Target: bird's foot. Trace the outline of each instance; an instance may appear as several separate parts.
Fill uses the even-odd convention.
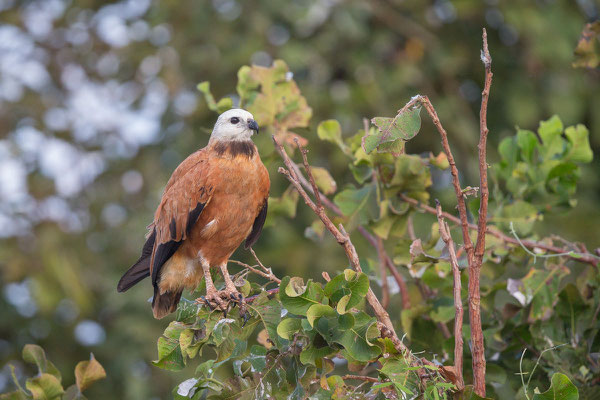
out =
[[[245,300],[243,295],[238,291],[234,288],[226,288],[220,292],[223,298],[232,303],[234,308],[237,304],[239,306],[239,310],[240,316],[243,320],[242,328],[243,328],[249,319],[252,316],[248,313]]]
[[[207,293],[206,296],[202,296],[194,301],[200,304],[205,304],[211,311],[215,309],[215,307],[220,309],[224,313],[224,317],[227,318],[228,306],[228,302],[224,301],[220,292],[213,288],[214,289],[207,289]]]

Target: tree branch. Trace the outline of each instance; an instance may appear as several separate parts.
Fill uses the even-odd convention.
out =
[[[492,79],[491,65],[492,61],[488,47],[486,30],[483,29],[482,39],[483,43],[483,50],[480,55],[485,67],[485,80],[480,112],[480,138],[478,146],[479,154],[480,189],[480,206],[478,219],[477,240],[474,255],[469,256],[469,282],[468,286],[469,300],[469,315],[471,330],[474,389],[475,393],[482,397],[486,395],[485,379],[486,365],[480,307],[480,273],[485,247],[485,241],[487,226],[487,213],[489,193],[488,187],[487,172],[486,148],[488,131],[487,124],[487,107]]]
[[[281,156],[287,169],[281,167],[277,170],[286,177],[299,193],[305,202],[321,220],[329,231],[344,249],[352,267],[357,272],[362,272],[359,259],[355,248],[348,234],[341,223],[337,228],[326,214],[324,209],[317,206],[312,200],[304,189],[299,180],[298,175],[295,174],[294,163],[287,154],[283,146],[279,144],[274,136],[272,138],[278,152]],[[410,365],[419,366],[425,363],[429,365],[434,365],[430,361],[413,356],[409,349],[401,342],[397,335],[387,312],[382,306],[370,287],[365,298],[373,310],[379,322],[380,329],[382,336],[390,338],[399,352],[409,359]],[[304,167],[306,171],[310,170],[309,164],[305,160]]]
[[[448,225],[442,214],[442,209],[438,200],[436,200],[437,220],[438,218],[440,236],[447,246],[453,273],[454,289],[453,287],[455,310],[454,335],[455,344],[454,355],[454,365],[457,379],[456,380],[457,387],[460,391],[464,387],[463,370],[463,340],[462,336],[463,314],[463,310],[461,292],[461,273],[459,267],[454,243],[452,239]]]
[[[436,111],[427,96],[417,95],[410,100],[398,113],[402,113],[412,106],[418,103],[422,104],[430,116],[433,123],[441,136],[442,146],[449,162],[452,178],[453,185],[458,204],[459,215],[462,227],[463,240],[470,266],[474,258],[474,253],[473,244],[469,235],[468,219],[465,202],[460,183],[457,167],[449,145],[447,132],[442,126]]]
[[[407,309],[411,308],[411,304],[407,286],[405,281],[401,274],[398,271],[391,258],[387,254],[383,249],[386,260],[386,265],[399,287],[400,293],[402,300],[402,308]],[[292,162],[291,167],[294,171],[295,175],[299,182],[305,190],[314,195],[314,189],[310,182],[305,178],[297,164]],[[320,194],[321,201],[324,206],[339,216],[343,216],[343,214],[337,205],[330,200],[325,195]],[[370,243],[373,248],[377,248],[377,239],[367,231],[367,229],[362,226],[358,226],[357,229],[366,240]]]

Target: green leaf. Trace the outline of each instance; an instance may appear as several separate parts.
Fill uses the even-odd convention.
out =
[[[529,163],[533,162],[534,151],[538,144],[538,140],[534,133],[530,131],[526,130],[517,130],[516,142],[521,151],[521,158]]]
[[[564,149],[564,141],[561,136],[563,131],[563,126],[562,122],[558,116],[555,115],[548,120],[540,122],[540,126],[538,129],[538,133],[542,140],[543,144],[540,149],[544,160],[552,159],[557,155],[562,153]]]
[[[301,324],[302,320],[298,318],[286,318],[281,321],[277,327],[277,334],[283,338],[289,340],[293,339],[293,335],[301,330]]]
[[[334,309],[327,305],[321,304],[313,304],[308,310],[306,314],[307,320],[313,328],[315,320],[321,317],[325,316],[329,317],[333,317],[337,316],[337,315]]]
[[[312,344],[310,344],[303,349],[300,355],[300,362],[303,364],[307,364],[311,365],[316,366],[316,361],[320,359],[331,355],[337,351],[328,346],[318,347]]]
[[[377,207],[374,186],[369,184],[359,189],[351,188],[345,189],[337,194],[334,198],[335,203],[349,220],[349,224],[346,224],[346,229],[350,230],[357,226],[366,224],[371,219],[376,218],[377,212]]]
[[[538,217],[538,211],[536,207],[531,204],[521,200],[518,200],[511,204],[510,204],[503,208],[502,213],[503,224],[507,230],[510,229],[510,223],[512,222],[516,231],[519,236],[524,236],[530,234]]]
[[[345,149],[346,146],[342,139],[342,133],[340,123],[336,120],[332,119],[323,121],[318,125],[317,130],[318,137],[322,140],[331,142],[339,146],[340,148]]]
[[[266,366],[266,359],[267,349],[262,346],[254,345],[251,348],[249,357],[247,359],[250,363],[256,372],[262,372]]]
[[[579,394],[576,387],[565,374],[555,373],[551,379],[551,386],[545,393],[534,394],[533,400],[579,400]]]
[[[328,343],[336,343],[341,344],[351,357],[361,362],[366,362],[372,360],[378,356],[381,352],[380,348],[372,344],[370,341],[379,336],[379,332],[376,326],[376,320],[363,312],[354,313],[354,326],[350,327],[348,325],[349,320],[335,317],[324,316],[317,319],[315,325],[317,330]]]
[[[304,286],[300,283],[302,278],[294,278],[286,277],[281,281],[279,294],[282,305],[290,312],[299,315],[305,315],[308,310],[312,305],[321,303],[324,297],[323,290],[319,284],[314,282],[310,281]],[[290,288],[290,283],[293,278],[292,286]]]
[[[350,269],[346,269],[343,274],[339,274],[328,282],[325,287],[324,290],[325,295],[331,299],[334,303],[337,302],[337,311],[341,314],[352,308],[357,306],[367,294],[369,287],[369,280],[365,273],[357,273]]]
[[[380,137],[380,142],[389,141],[393,141],[397,139],[402,139],[405,141],[412,139],[419,132],[421,125],[420,113],[421,107],[413,107],[413,108],[402,113],[398,113],[394,118],[375,117],[370,121],[376,126],[377,126],[381,134]]]
[[[209,109],[216,112],[221,113],[233,107],[232,99],[226,97],[219,100],[217,104],[210,90],[210,82],[205,81],[198,84],[197,88],[203,95]]]
[[[269,299],[266,292],[262,292],[259,296],[249,307],[258,314],[258,316],[263,324],[270,340],[279,350],[288,342],[284,339],[281,339],[277,333],[277,327],[281,320],[282,310],[282,304],[275,298]],[[280,292],[280,297],[284,296]]]
[[[569,141],[570,147],[566,156],[566,159],[574,162],[587,163],[591,162],[593,158],[593,153],[590,147],[589,138],[589,133],[587,129],[584,125],[579,124],[573,128],[573,126],[569,127],[565,130],[565,135]]]
[[[179,338],[182,331],[186,329],[186,326],[173,320],[165,330],[162,337],[159,338],[157,343],[158,351],[158,360],[151,362],[156,366],[160,368],[174,371],[178,371],[184,368],[185,364],[185,361],[183,357],[179,343]]]
[[[311,167],[311,172],[315,180],[315,182],[322,193],[326,195],[330,195],[334,193],[337,189],[337,185],[335,181],[330,174],[329,171],[324,168],[318,167]]]
[[[93,354],[90,354],[90,361],[82,361],[77,364],[75,370],[76,384],[80,392],[84,391],[95,382],[106,377],[106,373],[104,369],[100,363],[96,360]]]
[[[32,394],[34,400],[50,400],[59,399],[64,394],[64,390],[59,380],[55,376],[48,373],[43,373],[34,378],[30,378],[26,380],[26,387]]]

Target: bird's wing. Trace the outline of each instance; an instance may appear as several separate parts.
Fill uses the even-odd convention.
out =
[[[253,246],[259,238],[266,219],[268,206],[268,199],[270,187],[270,182],[268,172],[262,163],[261,164],[262,168],[260,170],[260,182],[259,187],[262,192],[261,195],[263,200],[258,211],[258,213],[254,221],[252,229],[245,242],[245,250]]]
[[[156,236],[151,263],[152,282],[156,286],[160,269],[165,262],[175,253],[181,244],[187,237],[204,208],[209,202],[214,190],[214,186],[211,182],[212,178],[210,159],[206,150],[202,149],[191,155],[179,165],[172,175],[165,189],[159,206],[155,214],[154,220],[149,229],[155,232]]]

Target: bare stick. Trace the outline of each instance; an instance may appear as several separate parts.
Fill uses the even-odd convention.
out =
[[[382,291],[382,306],[387,309],[389,302],[389,297],[390,297],[388,284],[387,282],[386,265],[386,261],[384,253],[383,244],[381,237],[377,237],[377,249],[380,268],[380,272],[382,284],[381,283]]]
[[[485,375],[486,363],[484,349],[484,340],[482,331],[480,305],[480,273],[485,247],[485,241],[487,225],[487,210],[489,193],[488,189],[487,172],[486,147],[488,131],[487,124],[487,107],[492,79],[491,65],[492,61],[488,47],[486,30],[483,28],[483,50],[480,55],[485,67],[485,81],[480,110],[480,138],[478,146],[479,154],[480,189],[480,206],[478,219],[477,240],[474,256],[469,257],[469,314],[471,330],[474,389],[475,393],[484,398],[486,391],[485,384]]]
[[[323,211],[323,206],[321,202],[321,196],[313,176],[307,160],[307,156],[308,150],[301,146],[297,138],[294,138],[295,143],[300,150],[307,175],[310,183],[313,190],[313,193],[315,197],[315,201],[318,208]]]
[[[438,200],[436,200],[437,220],[438,218],[440,236],[447,246],[450,257],[450,262],[452,267],[454,287],[453,291],[454,295],[455,312],[454,333],[455,344],[454,355],[454,365],[457,379],[456,380],[457,387],[460,391],[464,387],[463,370],[463,340],[462,336],[463,314],[463,310],[461,292],[461,275],[456,254],[454,242],[453,242],[448,225],[444,219],[442,213],[442,209]]]
[[[381,381],[377,378],[367,376],[357,375],[345,375],[341,377],[343,378],[341,379],[348,380],[361,380],[374,383],[378,383]]]

